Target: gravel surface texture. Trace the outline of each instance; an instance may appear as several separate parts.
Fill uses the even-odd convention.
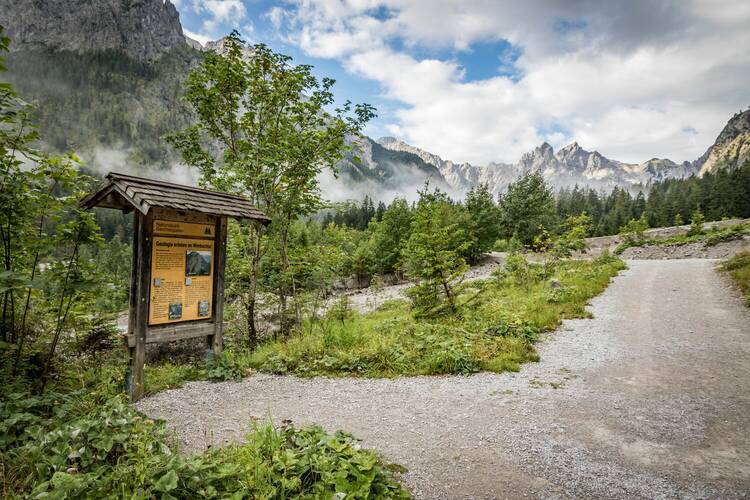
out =
[[[308,379],[257,374],[238,382],[217,383],[197,382],[144,399],[137,407],[151,416],[164,418],[176,430],[186,450],[199,451],[209,446],[243,439],[252,418],[291,419],[297,425],[317,423],[332,431],[340,429],[350,432],[390,460],[409,468],[402,480],[417,498],[747,498],[750,486],[750,312],[715,269],[716,261],[700,260],[634,261],[589,307],[595,318],[569,321],[538,345],[541,361],[525,365],[519,373],[387,379],[318,378]]]
[[[640,247],[632,247],[625,250],[620,257],[624,259],[674,259],[697,258],[722,259],[731,257],[743,251],[750,251],[750,236],[747,235],[740,239],[722,242],[712,246],[706,246],[703,242],[698,242],[681,245],[651,245]]]

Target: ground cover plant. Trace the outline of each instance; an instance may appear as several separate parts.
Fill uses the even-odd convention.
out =
[[[721,269],[729,274],[744,296],[746,304],[750,307],[750,252],[743,252],[736,255],[722,264]]]
[[[164,422],[148,419],[131,407],[123,395],[112,395],[110,390],[101,387],[67,392],[50,391],[40,395],[21,390],[4,393],[0,407],[0,473],[4,497],[37,498],[331,498],[337,495],[348,498],[407,498],[408,494],[397,482],[391,469],[399,469],[383,462],[374,452],[360,449],[352,437],[340,432],[332,435],[315,426],[301,429],[286,425],[277,428],[269,424],[256,424],[245,442],[191,456],[179,456],[175,436],[165,426]]]
[[[360,314],[352,311],[345,317],[327,317],[307,322],[292,336],[267,343],[250,354],[244,362],[256,369],[276,373],[292,373],[305,376],[326,375],[332,376],[347,375],[386,377],[405,375],[467,374],[480,371],[517,371],[521,363],[539,359],[532,345],[540,333],[555,329],[564,318],[582,317],[586,315],[584,307],[587,301],[605,289],[609,282],[624,266],[622,262],[607,256],[594,260],[558,260],[545,265],[528,263],[523,256],[517,255],[509,259],[508,265],[493,278],[472,282],[457,300],[461,305],[458,311],[429,318],[416,318],[407,301],[389,301],[372,313]]]

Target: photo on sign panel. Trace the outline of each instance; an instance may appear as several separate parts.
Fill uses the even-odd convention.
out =
[[[204,251],[188,250],[186,260],[186,276],[207,276],[211,274],[211,262],[212,256],[210,251]]]
[[[181,319],[182,315],[182,303],[169,303],[168,316],[169,320]]]
[[[202,300],[198,302],[198,316],[201,317],[205,317],[209,315],[209,301],[207,300]]]

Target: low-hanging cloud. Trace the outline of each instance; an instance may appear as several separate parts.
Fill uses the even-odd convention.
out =
[[[87,169],[102,177],[111,172],[146,177],[185,185],[198,186],[200,175],[197,169],[183,164],[173,163],[166,167],[155,165],[142,165],[135,162],[131,159],[131,153],[127,148],[105,147],[99,146],[88,152],[80,153]]]

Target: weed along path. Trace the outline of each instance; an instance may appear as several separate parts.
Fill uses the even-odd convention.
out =
[[[670,261],[633,261],[605,292],[590,303],[594,319],[566,321],[561,329],[538,344],[541,362],[525,364],[519,373],[386,379],[308,378],[256,374],[239,382],[197,382],[144,399],[138,407],[151,416],[165,418],[177,432],[185,448],[194,452],[211,445],[242,439],[252,418],[290,419],[297,425],[317,423],[329,430],[344,429],[361,439],[363,446],[377,449],[388,460],[407,467],[403,481],[417,498],[517,498],[522,497],[587,498],[746,498],[750,483],[750,312],[708,260],[678,260]]]

